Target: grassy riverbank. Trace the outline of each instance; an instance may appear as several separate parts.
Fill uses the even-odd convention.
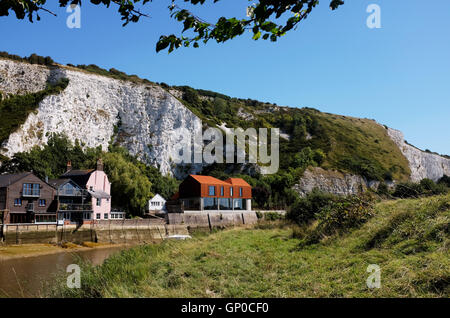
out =
[[[252,229],[233,229],[206,235],[198,235],[188,241],[173,241],[133,248],[111,257],[103,265],[96,267],[85,265],[82,269],[82,289],[66,289],[64,276],[59,280],[50,294],[54,296],[73,297],[449,297],[450,267],[449,247],[450,195],[422,199],[389,201],[376,204],[375,216],[359,229],[314,245],[302,247],[299,240],[292,237],[292,229],[288,226],[268,226]],[[368,290],[366,280],[369,275],[366,271],[368,264],[378,264],[381,268],[381,289]]]

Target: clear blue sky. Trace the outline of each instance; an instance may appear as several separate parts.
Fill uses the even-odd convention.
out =
[[[123,28],[116,10],[92,5],[85,0],[82,9],[81,29],[68,29],[65,22],[68,14],[54,4],[48,6],[58,14],[58,18],[42,13],[42,21],[31,24],[26,20],[17,21],[14,16],[0,18],[0,50],[24,56],[33,53],[52,56],[56,62],[78,64],[95,64],[108,69],[112,67],[157,82],[165,82],[172,85],[184,85],[216,91],[235,97],[256,99],[294,107],[313,107],[326,112],[369,118],[403,131],[407,140],[420,148],[450,154],[450,0],[437,0],[428,2],[416,0],[365,0],[349,1],[334,12],[328,8],[330,0],[320,0],[320,5],[300,27],[275,43],[250,40],[250,34],[224,44],[211,43],[198,49],[180,49],[170,54],[155,51],[155,43],[161,34],[180,33],[182,26],[168,17],[167,2],[161,0],[149,5],[147,11],[153,16],[149,19],[142,18],[140,22]],[[245,16],[246,0],[222,0],[218,4],[195,8],[195,12],[209,21],[220,15]],[[381,29],[368,29],[366,8],[373,2],[381,7]]]

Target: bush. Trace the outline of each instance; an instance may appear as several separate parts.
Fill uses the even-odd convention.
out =
[[[268,212],[264,213],[264,220],[268,221],[272,221],[279,220],[283,218],[283,215],[279,213],[275,212]]]
[[[450,177],[446,175],[443,176],[443,177],[439,179],[438,184],[442,184],[450,188]]]
[[[404,183],[399,183],[395,188],[393,195],[394,196],[398,198],[416,198],[423,194],[423,189],[421,185],[417,183],[409,182],[402,182]]]
[[[318,213],[315,215],[319,222],[317,229],[319,231],[324,235],[331,235],[341,231],[354,228],[359,226],[366,222],[369,218],[373,216],[373,198],[367,193],[362,195],[356,196],[341,197],[331,202]]]
[[[291,220],[300,225],[307,223],[314,219],[317,213],[318,213],[325,207],[338,198],[331,194],[321,192],[315,189],[304,198],[300,198],[291,205],[288,210],[286,217]]]
[[[433,180],[429,179],[423,179],[420,183],[406,182],[398,184],[395,189],[393,196],[400,198],[417,198],[422,196],[426,196],[444,194],[448,192],[448,188],[442,183],[436,184]]]
[[[445,185],[441,184],[436,184],[433,180],[429,179],[424,179],[422,180],[421,180],[420,184],[423,190],[423,194],[426,195],[436,195],[443,194],[447,192],[447,189]]]

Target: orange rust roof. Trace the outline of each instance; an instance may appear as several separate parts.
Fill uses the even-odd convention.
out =
[[[250,187],[250,186],[244,179],[240,178],[228,178],[228,179],[224,181],[226,182],[236,186],[245,186]]]
[[[200,183],[205,184],[216,184],[229,185],[229,183],[223,181],[216,178],[210,176],[196,175],[189,175],[193,178]]]

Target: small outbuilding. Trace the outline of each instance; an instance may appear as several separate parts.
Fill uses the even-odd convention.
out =
[[[161,195],[157,194],[156,194],[153,198],[148,201],[147,212],[149,214],[157,214],[166,213],[166,201]]]

